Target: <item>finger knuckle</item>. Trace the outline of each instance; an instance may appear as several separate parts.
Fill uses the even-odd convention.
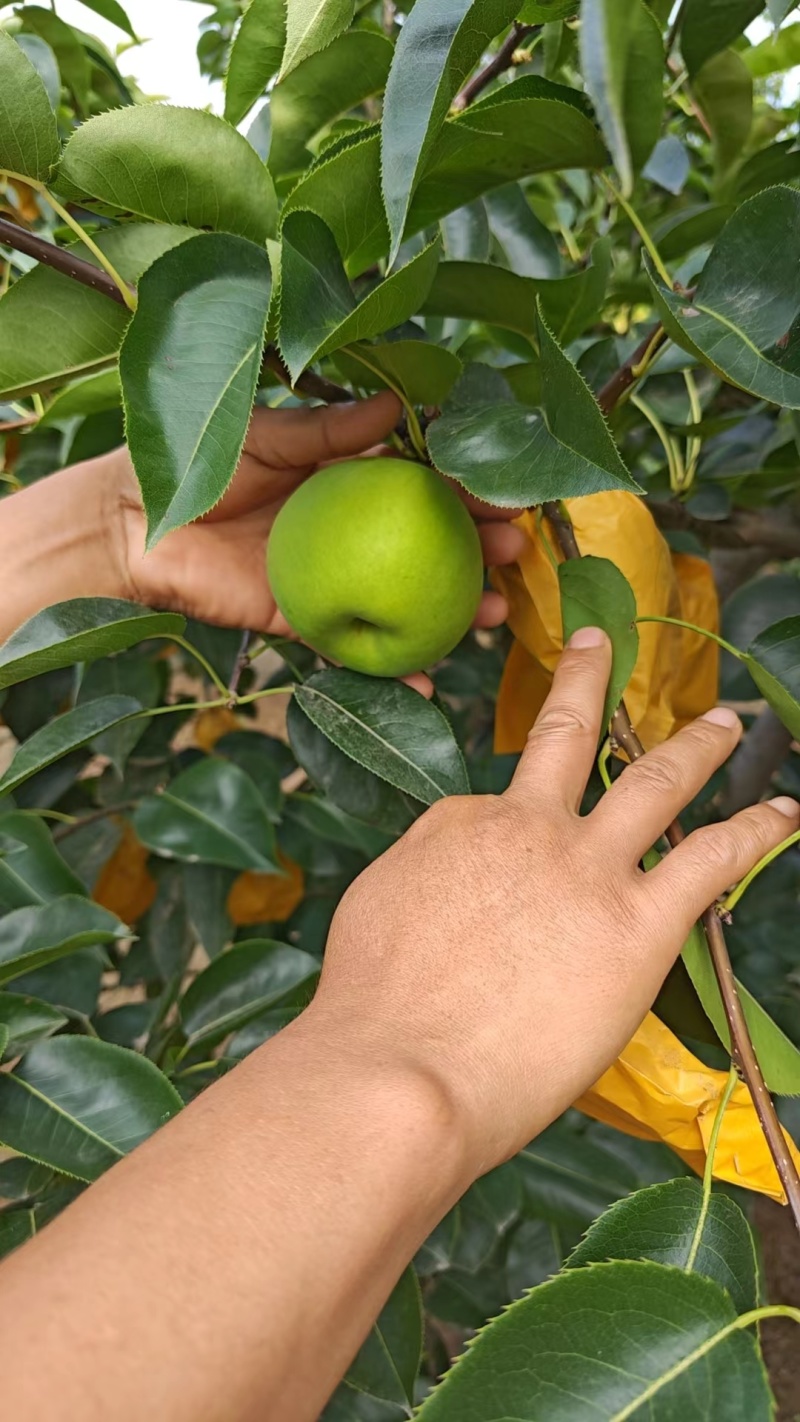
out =
[[[671,761],[660,758],[645,757],[625,773],[631,777],[634,788],[638,791],[655,798],[672,797],[683,790],[684,779],[680,766]]]
[[[559,703],[544,708],[537,719],[529,735],[529,741],[533,742],[543,739],[557,739],[578,737],[593,734],[593,729],[585,709],[574,703]]]

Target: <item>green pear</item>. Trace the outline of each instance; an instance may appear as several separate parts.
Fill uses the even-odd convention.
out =
[[[268,577],[277,604],[296,634],[324,656],[348,668],[377,676],[399,676],[431,666],[451,651],[467,631],[475,615],[482,592],[483,566],[479,537],[471,517],[452,489],[432,469],[399,458],[360,458],[331,465],[304,482],[286,502],[275,521],[268,543]]]

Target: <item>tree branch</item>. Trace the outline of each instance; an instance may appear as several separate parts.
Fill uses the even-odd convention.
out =
[[[93,264],[19,226],[6,218],[0,218],[0,242],[14,249],[32,257],[71,278],[99,292],[122,305],[126,305],[122,293],[108,274]]]
[[[262,369],[267,369],[276,375],[281,384],[290,389],[320,400],[327,404],[352,402],[354,397],[347,389],[309,370],[304,371],[293,384],[290,373],[278,351],[274,345],[268,345],[265,349],[262,362]]]
[[[502,73],[522,61],[516,57],[517,51],[525,39],[541,29],[541,25],[521,25],[515,22],[510,33],[499,50],[483,69],[473,76],[453,101],[452,110],[459,113],[467,108],[490,83]]]
[[[626,390],[634,384],[642,372],[638,369],[646,357],[654,355],[668,339],[666,331],[660,324],[650,329],[632,354],[602,387],[595,398],[606,415],[615,407]]]
[[[712,547],[735,549],[762,548],[766,557],[788,559],[800,557],[800,524],[792,520],[790,511],[785,508],[779,512],[767,509],[734,509],[729,518],[717,521],[695,518],[684,504],[676,500],[664,502],[652,501],[649,506],[660,529],[688,531],[696,534],[703,542]]]
[[[726,944],[722,924],[715,907],[711,905],[702,916],[702,924],[723,1003],[730,1036],[732,1062],[748,1087],[759,1121],[798,1229],[800,1231],[800,1177],[790,1154],[753,1047]],[[631,762],[640,759],[645,753],[623,700],[611,721],[611,735],[616,744],[623,749]],[[547,502],[543,507],[565,559],[582,557],[568,514],[557,504]],[[672,849],[686,837],[677,819],[666,829],[666,837]]]

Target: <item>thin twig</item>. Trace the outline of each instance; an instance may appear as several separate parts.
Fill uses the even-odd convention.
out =
[[[454,112],[462,112],[476,99],[483,89],[502,73],[522,61],[517,52],[524,40],[541,29],[541,25],[522,25],[515,21],[511,31],[501,47],[487,65],[471,79],[453,101],[452,108]]]
[[[126,801],[118,804],[101,808],[68,824],[58,826],[52,833],[53,841],[60,841],[89,825],[132,809],[135,807],[135,801]]]
[[[650,329],[632,354],[601,388],[596,397],[603,412],[607,414],[615,407],[626,390],[636,383],[643,371],[639,369],[645,360],[652,361],[653,357],[661,348],[668,338],[663,326],[657,325]]]
[[[711,906],[704,913],[701,920],[723,1003],[730,1036],[732,1061],[748,1088],[763,1132],[796,1224],[800,1231],[800,1176],[791,1156],[754,1050],[747,1022],[742,1008],[721,922],[715,908]],[[641,759],[645,751],[622,700],[611,722],[611,736],[631,762]],[[569,560],[582,557],[573,528],[566,512],[556,503],[544,503],[544,513],[551,525],[564,557]],[[666,829],[666,838],[673,849],[686,837],[677,819]]]
[[[5,218],[0,218],[0,242],[38,260],[67,276],[99,292],[122,305],[126,305],[122,293],[110,276],[99,267],[32,233]]]
[[[229,707],[232,709],[237,704],[239,684],[244,671],[250,662],[249,654],[254,634],[249,629],[243,631],[240,645],[234,665],[228,688],[230,695]]]
[[[309,370],[304,371],[294,383],[289,371],[275,346],[269,344],[265,349],[262,362],[262,368],[269,370],[276,375],[280,382],[288,388],[318,399],[327,404],[342,403],[352,403],[354,395],[343,387]]]

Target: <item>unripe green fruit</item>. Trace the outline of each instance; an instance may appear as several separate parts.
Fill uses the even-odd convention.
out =
[[[431,469],[408,461],[383,457],[348,461],[325,468],[303,483],[284,505],[273,526],[268,545],[268,576],[278,607],[298,635],[321,654],[349,668],[376,676],[400,676],[432,665],[448,654],[466,633],[476,613],[483,586],[483,562],[475,524],[453,490]]]

